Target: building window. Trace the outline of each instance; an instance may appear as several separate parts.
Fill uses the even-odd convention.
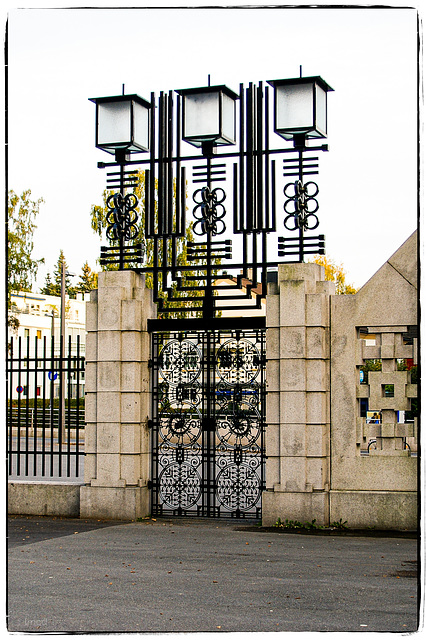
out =
[[[29,330],[30,329],[26,328],[24,330],[24,337],[27,338],[29,337]]]
[[[37,330],[37,339],[41,339],[42,337],[42,332],[41,330]]]

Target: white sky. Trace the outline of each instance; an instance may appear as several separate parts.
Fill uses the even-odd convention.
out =
[[[314,233],[325,233],[327,254],[346,268],[347,280],[358,287],[364,284],[417,227],[417,93],[418,87],[417,8],[274,8],[168,9],[158,3],[157,9],[9,9],[9,145],[8,188],[20,193],[30,187],[33,198],[44,197],[36,231],[34,257],[45,257],[45,265],[40,268],[36,289],[43,285],[47,271],[52,272],[62,248],[71,271],[79,274],[86,259],[95,270],[101,241],[90,229],[90,205],[100,203],[107,173],[97,168],[97,162],[112,158],[94,147],[95,107],[87,98],[120,94],[123,82],[127,93],[136,93],[149,99],[151,92],[206,85],[208,73],[212,84],[225,84],[237,91],[240,83],[299,76],[299,65],[303,65],[303,76],[320,75],[336,90],[329,94],[329,153],[320,154],[319,193],[319,227]],[[278,214],[283,204],[278,201]]]

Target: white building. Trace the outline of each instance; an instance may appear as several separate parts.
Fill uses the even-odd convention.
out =
[[[13,370],[21,368],[21,373],[14,372],[11,383],[12,399],[16,399],[18,395],[34,397],[34,395],[50,397],[50,384],[46,384],[46,375],[42,373],[49,366],[46,360],[52,357],[51,350],[51,339],[54,335],[54,356],[58,358],[60,350],[60,328],[61,300],[59,296],[53,296],[22,291],[11,295],[11,314],[16,317],[19,323],[17,330],[9,330],[8,342],[9,346],[9,356],[13,343]],[[85,303],[89,298],[89,294],[80,294],[74,299],[65,298],[65,356],[85,356]],[[55,375],[54,384],[54,396],[58,395],[59,381]],[[81,371],[78,382],[80,386],[84,385],[84,373]],[[36,377],[28,371],[34,371],[35,366],[40,369]],[[70,336],[71,338],[71,351],[68,353]],[[18,363],[19,351],[20,342],[20,359]]]

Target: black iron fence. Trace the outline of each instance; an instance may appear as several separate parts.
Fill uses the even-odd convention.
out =
[[[7,370],[7,406],[6,411],[8,466],[9,478],[82,478],[83,470],[85,414],[84,407],[85,366],[84,348],[79,341],[71,343],[71,335],[66,345],[48,339],[11,338],[8,347]]]

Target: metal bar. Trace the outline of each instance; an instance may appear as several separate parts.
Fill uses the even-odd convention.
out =
[[[181,107],[180,94],[177,94],[176,103],[176,158],[177,156],[176,165],[176,191],[175,202],[176,212],[175,216],[176,220],[175,225],[175,232],[177,236],[185,235],[185,227],[183,223],[182,216],[186,207],[182,204],[181,193],[182,188],[185,184],[182,178],[182,169],[180,159],[181,124]]]
[[[230,158],[236,158],[240,156],[240,151],[234,152],[215,154],[215,159]],[[288,148],[271,149],[267,152],[270,154],[294,153],[294,147],[286,147]],[[320,146],[314,146],[306,147],[306,151],[328,151],[328,143]],[[138,160],[134,160],[126,161],[126,165],[143,165],[151,162],[151,160],[136,159]],[[200,155],[193,155],[191,156],[183,156],[179,159],[182,161],[193,161],[200,160]],[[110,163],[102,163],[102,167],[117,166],[117,162],[112,162]],[[153,160],[157,165],[159,161],[158,158]],[[245,150],[242,155],[247,157],[247,153]],[[173,157],[172,160],[176,161],[177,157]]]
[[[54,456],[53,457],[54,437],[54,378],[55,370],[54,347],[54,337],[52,334],[51,339],[51,370],[50,393],[50,476],[53,476]]]
[[[36,476],[37,462],[37,418],[38,400],[37,391],[38,387],[37,383],[38,375],[38,338],[35,339],[34,361],[35,365],[34,378],[34,400],[33,423],[33,472]]]
[[[13,337],[11,337],[10,342],[9,360],[10,364],[8,368],[9,376],[8,380],[9,386],[8,426],[9,431],[8,434],[9,438],[8,455],[8,469],[10,475],[12,473],[13,451],[13,428],[12,419],[13,413],[12,409],[13,405],[13,388],[14,384],[13,369]]]
[[[68,478],[70,475],[71,443],[71,410],[72,388],[72,377],[71,354],[71,335],[69,335],[68,348],[68,359],[67,363],[68,375],[67,394],[68,398],[68,405],[67,410],[68,424],[63,426],[67,434],[67,453],[66,457],[67,467],[66,473]]]
[[[29,376],[29,350],[30,340],[29,335],[26,340],[26,383],[25,390],[26,388],[25,411],[25,418],[26,422],[25,433],[25,475],[28,475],[29,465],[28,455],[29,443],[29,425],[28,427],[29,419],[29,395],[30,391]]]
[[[255,151],[256,155],[256,172],[255,179],[257,202],[255,220],[255,229],[258,230],[264,228],[263,211],[263,199],[264,195],[263,190],[263,159],[268,157],[257,152],[262,149],[263,135],[263,86],[261,81],[255,93],[256,103],[256,147]]]
[[[77,335],[76,346],[76,410],[76,427],[75,450],[75,458],[76,476],[79,477],[79,457],[80,431],[80,395],[79,391],[80,379],[80,335]]]
[[[246,145],[247,151],[245,167],[246,165],[246,188],[245,192],[246,202],[246,216],[242,227],[249,232],[253,230],[254,214],[253,210],[255,201],[254,182],[253,157],[254,146],[253,137],[253,84],[250,83],[246,93],[247,97],[246,112]]]
[[[167,110],[168,125],[167,130],[167,225],[166,232],[169,236],[173,234],[173,215],[174,211],[173,204],[173,163],[171,158],[173,157],[173,104],[172,91],[170,91],[168,95]]]
[[[44,336],[43,341],[43,378],[42,387],[43,391],[42,398],[42,403],[43,407],[42,412],[42,423],[41,446],[42,455],[41,458],[41,473],[43,477],[45,474],[45,463],[46,427],[46,370],[47,356],[46,351],[47,343],[46,336]]]
[[[244,190],[245,184],[245,167],[244,158],[246,138],[244,124],[245,102],[245,91],[242,83],[240,86],[240,140],[239,165],[239,223],[234,230],[235,232],[244,230],[245,200]]]

